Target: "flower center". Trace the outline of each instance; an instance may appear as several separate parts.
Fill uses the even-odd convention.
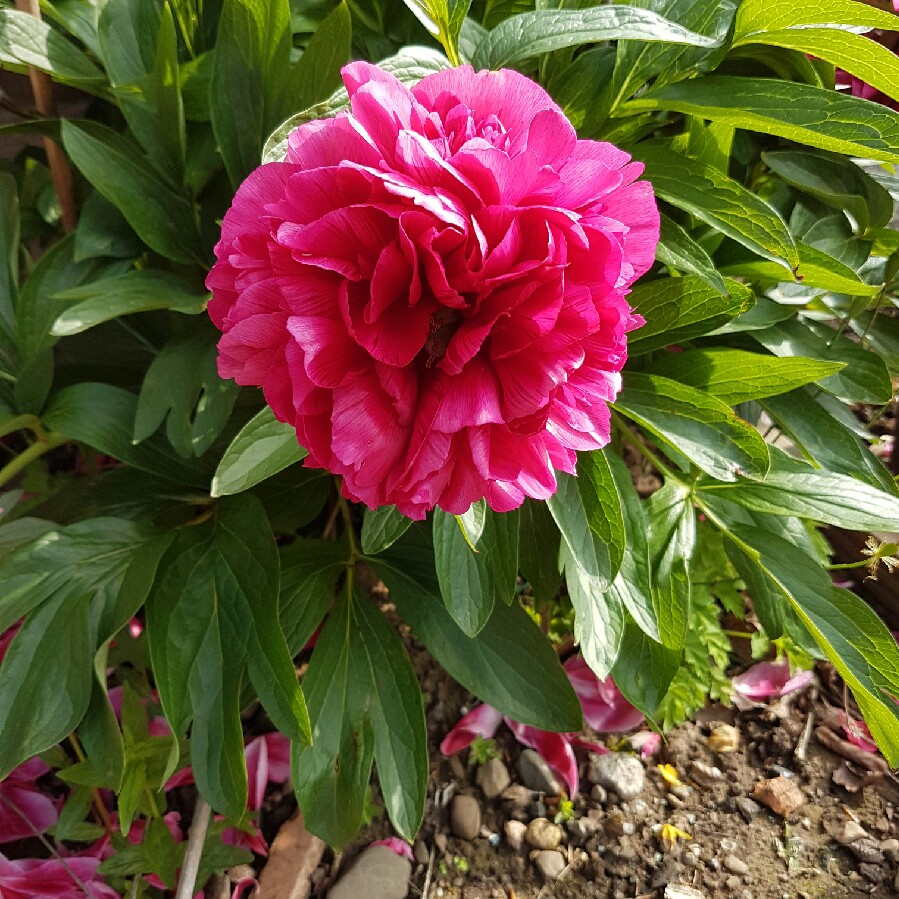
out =
[[[426,368],[430,368],[442,359],[450,342],[458,329],[462,317],[459,311],[445,307],[441,307],[431,315],[429,323],[429,334],[424,346],[424,350],[427,354]]]

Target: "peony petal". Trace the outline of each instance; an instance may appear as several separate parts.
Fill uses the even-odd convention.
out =
[[[488,704],[479,704],[459,720],[443,740],[440,745],[440,752],[447,757],[468,747],[476,738],[487,739],[492,738],[502,720],[502,714]]]
[[[516,737],[522,744],[537,751],[541,757],[564,781],[568,787],[568,795],[573,798],[579,790],[579,773],[576,759],[566,735],[544,731],[524,725],[506,718],[505,721]]]

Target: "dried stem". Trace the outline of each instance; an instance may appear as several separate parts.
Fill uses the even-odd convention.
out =
[[[63,228],[68,233],[74,230],[77,224],[77,216],[74,198],[72,173],[68,160],[62,148],[49,137],[44,137],[43,142],[54,187],[61,206]],[[30,65],[28,71],[36,109],[41,116],[52,118],[56,115],[52,81],[49,75]],[[16,7],[38,19],[41,18],[39,0],[16,0]]]
[[[205,800],[198,795],[191,824],[179,882],[175,899],[192,899],[194,892],[207,831],[211,816],[211,808]]]

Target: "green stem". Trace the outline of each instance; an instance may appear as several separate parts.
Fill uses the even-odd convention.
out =
[[[67,442],[68,438],[64,435],[54,432],[46,434],[45,439],[39,439],[20,454],[0,469],[0,487],[24,470],[27,466],[47,452]]]
[[[870,557],[850,563],[844,563],[832,564],[826,567],[829,571],[850,569],[861,568],[870,565],[874,557]]]

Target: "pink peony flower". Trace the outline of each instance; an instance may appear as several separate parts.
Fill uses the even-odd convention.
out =
[[[460,514],[483,496],[497,512],[514,509],[528,496],[544,500],[556,490],[555,469],[574,472],[576,450],[593,450],[609,442],[609,402],[618,393],[628,330],[640,324],[625,300],[629,287],[653,262],[660,221],[649,182],[638,181],[643,167],[611,144],[582,140],[544,90],[516,71],[477,72],[466,66],[429,75],[411,90],[378,67],[358,61],[342,69],[351,109],[332,119],[304,124],[290,135],[286,161],[262,166],[245,180],[226,215],[207,286],[214,293],[208,311],[220,331],[218,372],[245,385],[260,385],[277,418],[292,425],[309,454],[305,464],[342,475],[344,495],[373,507],[394,503],[407,516],[420,520],[435,506]]]
[[[754,665],[742,674],[732,678],[733,700],[738,709],[745,710],[760,705],[762,701],[783,696],[807,686],[814,680],[814,674],[810,671],[799,671],[791,677],[789,660],[784,658],[775,662],[761,662]]]
[[[58,821],[58,803],[37,785],[36,780],[52,770],[39,758],[33,758],[13,770],[0,784],[0,844],[31,837],[45,831]]]
[[[544,731],[515,721],[486,704],[479,704],[460,719],[440,744],[440,752],[446,757],[468,747],[477,738],[489,738],[494,735],[501,721],[505,722],[520,743],[535,750],[566,783],[571,797],[579,790],[579,771],[572,747],[577,746],[602,755],[609,751],[605,746],[572,733],[557,733]],[[610,678],[600,681],[579,655],[569,658],[563,666],[581,703],[585,719],[596,730],[602,732],[617,732],[631,729],[644,722],[644,715],[628,703]]]
[[[97,872],[100,862],[99,858],[81,857],[10,860],[0,853],[0,898],[5,899],[83,899],[87,896],[97,899],[119,899],[119,894],[105,883]]]

